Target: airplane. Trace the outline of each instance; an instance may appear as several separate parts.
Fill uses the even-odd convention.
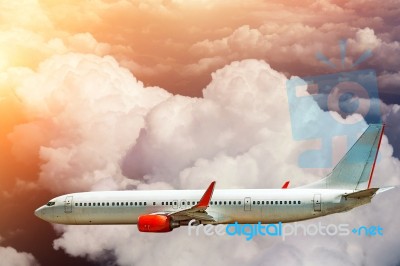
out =
[[[181,226],[205,224],[228,224],[236,222],[242,224],[256,224],[260,222],[263,224],[295,222],[347,211],[359,206],[370,203],[373,197],[377,194],[391,189],[395,187],[371,188],[371,182],[379,149],[385,126],[380,124],[371,124],[328,175],[324,178],[310,184],[295,188],[289,188],[289,180],[279,189],[228,189],[214,190],[216,182],[212,182],[205,191],[197,190],[102,191],[73,193],[60,196],[53,199],[35,211],[36,216],[51,223],[78,225],[105,224],[136,224],[140,232],[152,232],[156,233],[169,232]]]

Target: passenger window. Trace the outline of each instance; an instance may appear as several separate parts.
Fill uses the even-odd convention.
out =
[[[287,204],[287,201],[284,201],[284,204]]]
[[[293,204],[296,204],[296,201],[293,201]]]
[[[275,202],[271,201],[271,205],[275,204],[273,203]]]
[[[291,204],[291,201],[289,201],[289,204]]]
[[[233,201],[233,204],[236,205],[236,201]]]
[[[185,205],[185,202],[182,202],[182,205]]]
[[[213,203],[214,202],[210,201],[210,205],[213,205]]]
[[[222,205],[222,201],[221,202],[220,200],[219,205]]]
[[[195,201],[194,202],[193,200],[192,205],[195,205]]]
[[[275,201],[276,206],[278,203],[278,201]]]
[[[301,201],[298,201],[298,204],[301,204]]]
[[[266,201],[267,206],[269,203],[269,201]]]
[[[226,205],[226,201],[224,201],[224,205]]]
[[[264,205],[264,201],[262,201],[262,205]]]
[[[139,202],[140,207],[142,204],[142,202]]]
[[[147,202],[144,202],[144,205],[147,205]]]
[[[75,206],[78,206],[77,202],[76,204],[75,202]]]
[[[153,205],[156,205],[155,201],[154,203],[153,201]]]
[[[84,203],[84,206],[87,206],[87,203]]]
[[[253,201],[253,205],[255,205],[255,201]]]
[[[118,203],[117,201],[116,206],[119,206],[119,202]]]
[[[82,203],[80,203],[80,206],[82,206]]]
[[[130,202],[130,206],[133,206],[133,202]]]
[[[257,201],[258,206],[260,203],[260,201]]]
[[[88,203],[88,206],[91,206],[91,203]]]
[[[231,201],[229,201],[229,205],[231,205]]]
[[[102,206],[105,206],[105,203],[103,201]]]
[[[282,204],[282,201],[280,201],[280,204]]]
[[[164,202],[162,202],[161,205],[164,205]]]
[[[238,204],[241,205],[241,201],[238,201]]]
[[[137,202],[135,202],[135,206],[137,206]]]
[[[112,206],[115,206],[115,204],[116,203],[112,202]]]
[[[109,206],[109,202],[107,202],[106,205]]]
[[[174,205],[177,205],[177,202],[175,200]]]

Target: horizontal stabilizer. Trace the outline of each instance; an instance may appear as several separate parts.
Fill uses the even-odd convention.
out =
[[[348,198],[356,198],[358,199],[367,197],[371,197],[380,189],[378,188],[370,188],[365,190],[359,191],[345,195],[343,196],[347,199]]]
[[[385,192],[394,188],[396,187],[393,186],[389,187],[379,188],[379,190],[375,193],[377,194]]]

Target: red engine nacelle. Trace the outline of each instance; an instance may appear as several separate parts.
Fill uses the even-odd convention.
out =
[[[140,232],[169,232],[173,230],[174,228],[179,227],[179,224],[177,224],[173,223],[173,222],[169,216],[153,214],[148,214],[150,215],[145,215],[139,216],[137,225]]]

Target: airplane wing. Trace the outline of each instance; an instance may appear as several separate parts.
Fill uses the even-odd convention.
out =
[[[137,224],[139,231],[144,232],[168,232],[181,225],[184,225],[194,219],[198,223],[216,223],[216,219],[207,213],[206,210],[209,206],[216,182],[214,180],[209,186],[201,198],[196,205],[190,208],[178,211],[172,212],[158,212],[139,216]]]
[[[216,181],[213,181],[209,186],[203,195],[198,204],[190,208],[167,214],[176,221],[181,221],[195,219],[201,221],[215,222],[215,219],[205,211],[208,208],[214,189]]]

